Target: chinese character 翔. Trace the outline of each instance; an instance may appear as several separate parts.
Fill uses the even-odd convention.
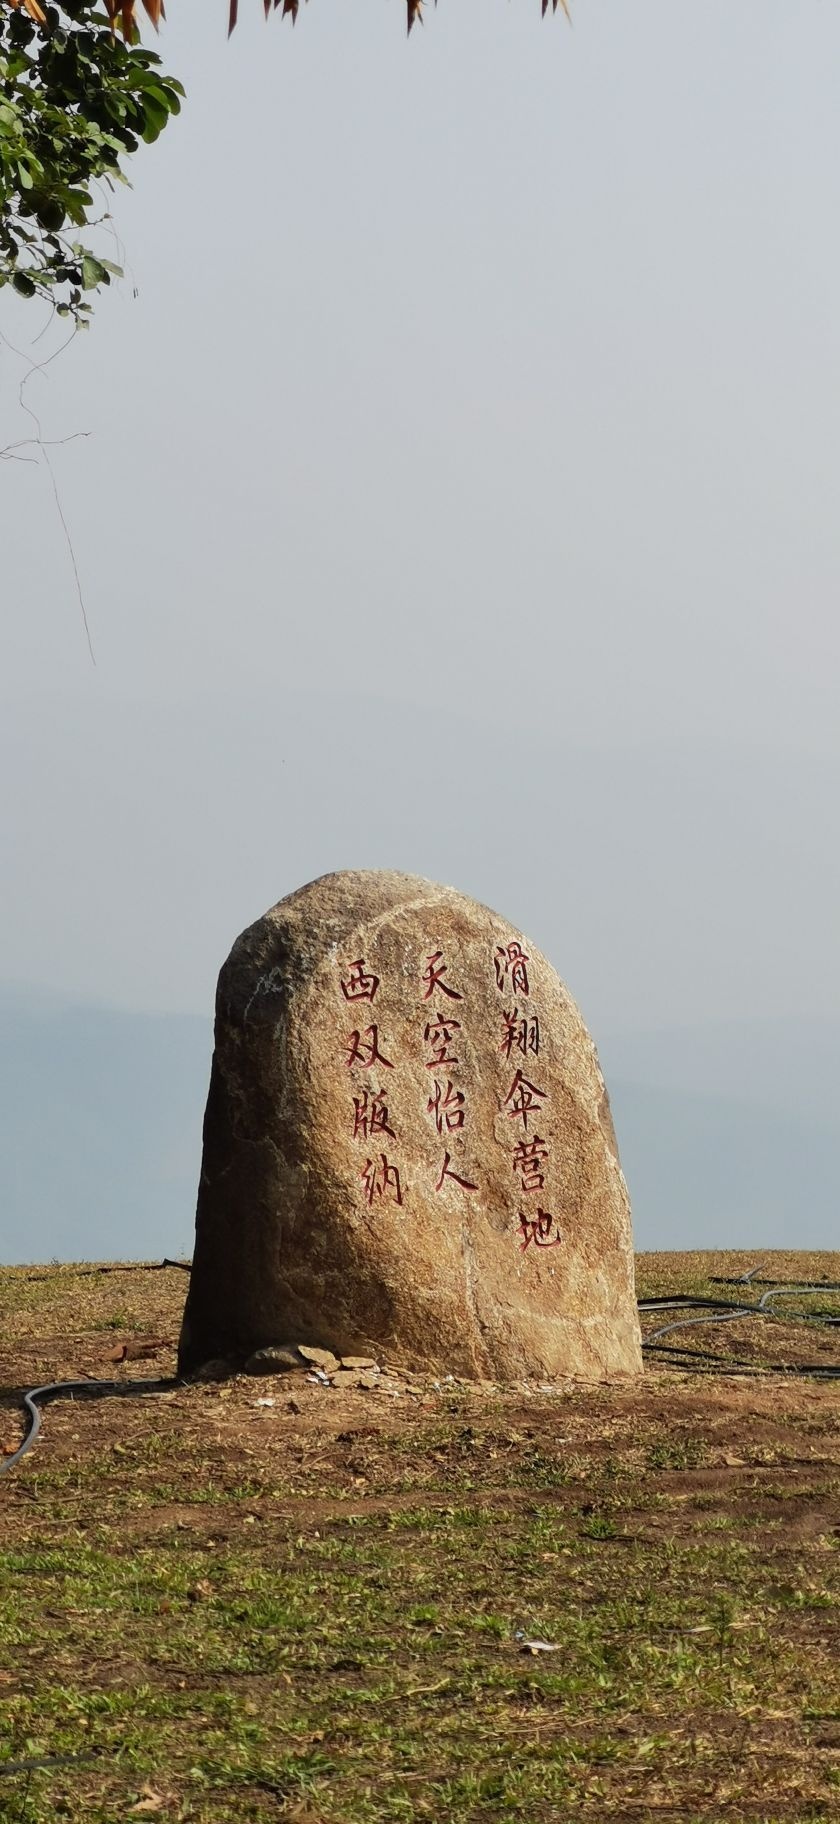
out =
[[[397,1205],[402,1205],[402,1195],[399,1171],[395,1165],[389,1164],[386,1154],[382,1153],[379,1157],[379,1163],[375,1163],[369,1158],[359,1175],[363,1182],[367,1204],[372,1206],[374,1198],[383,1199],[388,1193]]]
[[[353,1137],[355,1138],[361,1133],[365,1139],[378,1133],[384,1133],[395,1138],[394,1131],[389,1124],[389,1113],[385,1100],[385,1092],[381,1089],[373,1093],[364,1089],[359,1097],[354,1097],[354,1118]]]
[[[520,1227],[522,1235],[521,1248],[525,1250],[533,1243],[539,1248],[553,1247],[560,1244],[562,1238],[559,1230],[552,1236],[554,1220],[552,1213],[539,1208],[534,1218],[527,1217],[524,1212],[520,1212]]]
[[[506,946],[497,946],[494,955],[494,963],[497,989],[503,990],[509,978],[513,993],[529,997],[529,984],[527,970],[529,958],[518,941],[512,941]]]
[[[374,1024],[367,1028],[363,1039],[359,1031],[354,1031],[346,1042],[347,1057],[346,1061],[348,1068],[358,1062],[365,1068],[371,1068],[374,1063],[378,1062],[389,1068],[393,1068],[392,1063],[379,1051],[378,1026]]]
[[[341,979],[341,986],[344,997],[348,1002],[365,1001],[372,1003],[381,979],[374,974],[366,971],[364,958],[358,958],[351,966],[347,980]]]
[[[498,1049],[505,1057],[509,1057],[514,1048],[526,1055],[530,1052],[535,1055],[539,1055],[539,1020],[537,1016],[520,1016],[518,1006],[514,1006],[513,1011],[504,1013],[504,1035]]]
[[[445,1094],[439,1082],[435,1079],[434,1088],[435,1094],[427,1103],[428,1112],[434,1113],[438,1134],[444,1132],[444,1125],[448,1131],[463,1128],[465,1120],[465,1097],[463,1092],[454,1088],[451,1081],[447,1081]]]
[[[511,1119],[521,1118],[525,1129],[527,1129],[529,1112],[538,1111],[540,1103],[548,1093],[534,1085],[517,1070],[503,1106],[507,1107]]]
[[[446,1017],[439,1012],[437,1020],[426,1025],[424,1034],[426,1042],[432,1046],[433,1056],[426,1061],[426,1068],[434,1069],[447,1064],[457,1064],[460,1060],[448,1051],[455,1030],[460,1030],[460,1022]]]
[[[530,1193],[542,1190],[545,1182],[544,1171],[545,1162],[548,1157],[548,1145],[536,1134],[532,1140],[518,1140],[512,1156],[512,1167],[514,1174],[520,1173],[523,1192]]]
[[[435,1187],[436,1193],[442,1189],[445,1179],[449,1178],[453,1180],[466,1190],[474,1191],[478,1188],[476,1183],[468,1180],[451,1169],[451,1155],[446,1151],[439,1179]]]
[[[427,984],[423,1000],[430,1000],[437,986],[450,998],[454,1000],[460,1000],[464,997],[456,990],[449,986],[443,979],[447,972],[448,966],[443,959],[443,951],[438,951],[427,957],[427,967],[422,978]]]

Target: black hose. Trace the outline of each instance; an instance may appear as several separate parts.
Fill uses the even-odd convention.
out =
[[[85,1380],[50,1383],[24,1392],[21,1398],[29,1419],[28,1428],[22,1443],[14,1453],[0,1462],[0,1475],[9,1472],[33,1446],[41,1429],[41,1414],[38,1403],[61,1397],[116,1397],[146,1393],[160,1393],[172,1391],[184,1383],[173,1377],[162,1377],[154,1380],[99,1381]]]

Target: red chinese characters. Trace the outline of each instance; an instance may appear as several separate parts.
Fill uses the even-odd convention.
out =
[[[453,1043],[453,1034],[460,1029],[460,1022],[438,1013],[437,1020],[426,1024],[424,1037],[432,1052],[432,1056],[426,1060],[426,1069],[435,1070],[447,1064],[457,1065],[460,1059],[448,1049]]]
[[[541,1102],[545,1099],[547,1092],[530,1082],[521,1071],[517,1070],[503,1105],[508,1111],[509,1118],[522,1120],[523,1126],[527,1131],[529,1114],[539,1110]]]
[[[533,1193],[543,1190],[545,1183],[545,1167],[549,1152],[548,1145],[536,1134],[531,1140],[520,1139],[514,1149],[512,1157],[512,1166],[514,1174],[520,1176],[521,1188],[524,1193]]]
[[[364,1192],[367,1203],[371,1207],[375,1200],[381,1200],[388,1196],[398,1205],[402,1205],[402,1196],[399,1169],[389,1162],[386,1153],[381,1153],[375,1162],[369,1157],[359,1175],[364,1185]]]
[[[529,984],[527,968],[529,958],[518,941],[512,941],[505,946],[497,945],[494,955],[494,965],[497,988],[502,992],[508,984],[515,995],[529,996]]]
[[[380,978],[366,969],[364,958],[359,958],[351,964],[347,980],[341,979],[341,989],[345,999],[350,1002],[366,1001],[372,1004],[380,983]]]
[[[524,1212],[520,1212],[521,1247],[524,1252],[532,1243],[539,1249],[560,1245],[562,1237],[551,1212],[538,1207],[535,1218],[528,1217]]]
[[[529,1054],[538,1055],[540,1040],[538,1016],[520,1015],[518,1004],[503,1015],[504,1031],[499,1050],[508,1059],[515,1048],[524,1056]]]
[[[477,1184],[468,1180],[463,1176],[451,1169],[451,1154],[446,1150],[440,1175],[435,1187],[435,1192],[440,1192],[446,1179],[450,1179],[466,1190],[473,1191],[478,1189]]]
[[[440,988],[443,994],[454,1000],[463,1000],[462,994],[447,984],[444,978],[448,971],[448,966],[444,960],[442,951],[437,951],[427,957],[427,967],[422,978],[426,984],[426,990],[423,999],[427,1000],[431,999],[436,989]]]
[[[434,1084],[434,1096],[430,1098],[427,1104],[427,1111],[434,1114],[437,1131],[440,1135],[446,1130],[451,1131],[463,1128],[465,1120],[465,1097],[463,1092],[454,1088],[452,1082],[448,1079],[445,1092],[436,1078]]]
[[[350,1034],[344,1046],[347,1052],[346,1063],[348,1068],[358,1063],[365,1069],[372,1068],[375,1063],[380,1063],[390,1069],[394,1066],[379,1050],[379,1030],[377,1024],[372,1024],[366,1030],[364,1036],[357,1030]]]
[[[395,1139],[394,1129],[389,1125],[389,1112],[385,1100],[385,1092],[381,1089],[374,1092],[363,1089],[360,1095],[354,1098],[354,1114],[353,1139],[361,1133],[365,1140],[378,1134],[386,1134]]]

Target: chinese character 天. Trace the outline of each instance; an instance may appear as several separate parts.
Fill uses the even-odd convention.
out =
[[[430,1000],[436,988],[440,988],[443,994],[454,1000],[463,1000],[461,993],[447,984],[444,978],[448,971],[448,966],[443,959],[443,951],[438,951],[427,957],[427,967],[422,978],[426,984],[426,990],[423,999]]]

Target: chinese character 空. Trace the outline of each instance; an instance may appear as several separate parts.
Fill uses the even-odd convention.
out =
[[[510,1119],[521,1118],[525,1130],[528,1125],[528,1115],[535,1110],[539,1112],[540,1103],[548,1093],[534,1085],[517,1070],[503,1106],[508,1108]]]
[[[394,1131],[389,1124],[389,1113],[385,1100],[385,1092],[381,1089],[375,1092],[363,1089],[360,1096],[354,1098],[354,1118],[353,1137],[355,1138],[361,1133],[365,1139],[378,1133],[384,1133],[395,1138]]]
[[[451,1161],[451,1155],[446,1151],[439,1179],[435,1187],[436,1192],[441,1191],[445,1178],[451,1178],[463,1188],[470,1191],[478,1189],[477,1185],[450,1169]]]
[[[460,1060],[448,1051],[455,1029],[460,1030],[460,1022],[446,1017],[439,1012],[436,1022],[427,1023],[424,1035],[427,1043],[431,1045],[434,1055],[426,1061],[426,1068],[434,1069],[447,1064],[457,1064]]]
[[[524,1212],[520,1212],[520,1227],[522,1235],[521,1247],[523,1251],[533,1242],[537,1248],[545,1248],[560,1245],[562,1237],[559,1230],[552,1236],[553,1215],[539,1207],[534,1218],[527,1217]]]
[[[366,971],[364,958],[360,958],[352,963],[347,980],[341,979],[342,994],[348,1002],[365,1001],[372,1003],[379,985],[380,978],[374,974]]]
[[[532,1140],[521,1139],[517,1143],[512,1156],[512,1168],[515,1174],[519,1173],[523,1192],[530,1193],[543,1190],[545,1181],[544,1168],[548,1155],[548,1145],[536,1134]]]
[[[378,1062],[389,1068],[393,1068],[392,1063],[379,1051],[378,1026],[374,1024],[367,1028],[363,1038],[359,1031],[354,1031],[346,1042],[347,1057],[346,1061],[348,1068],[359,1062],[365,1068],[370,1068]]]
[[[520,1016],[518,1006],[514,1006],[512,1012],[506,1012],[503,1017],[505,1031],[498,1049],[504,1056],[509,1058],[514,1048],[527,1056],[529,1051],[535,1055],[539,1055],[539,1020],[537,1016]]]
[[[503,990],[509,977],[513,993],[529,997],[529,985],[527,969],[529,958],[518,941],[512,941],[506,946],[497,946],[494,955],[494,963],[497,989]]]
[[[427,958],[427,967],[422,978],[427,984],[423,1000],[429,1000],[438,986],[449,998],[460,1001],[464,997],[456,990],[447,985],[443,978],[447,972],[448,967],[443,958],[443,952],[439,951],[434,953]]]
[[[399,1171],[395,1165],[389,1164],[386,1154],[382,1153],[379,1157],[379,1164],[369,1158],[359,1175],[363,1182],[367,1204],[372,1206],[374,1198],[383,1199],[389,1192],[397,1206],[403,1204]]]
[[[451,1081],[447,1081],[445,1094],[439,1082],[435,1079],[434,1088],[435,1094],[427,1103],[427,1112],[434,1113],[437,1132],[442,1134],[445,1126],[448,1131],[463,1128],[465,1120],[465,1097],[463,1092],[454,1088]]]

